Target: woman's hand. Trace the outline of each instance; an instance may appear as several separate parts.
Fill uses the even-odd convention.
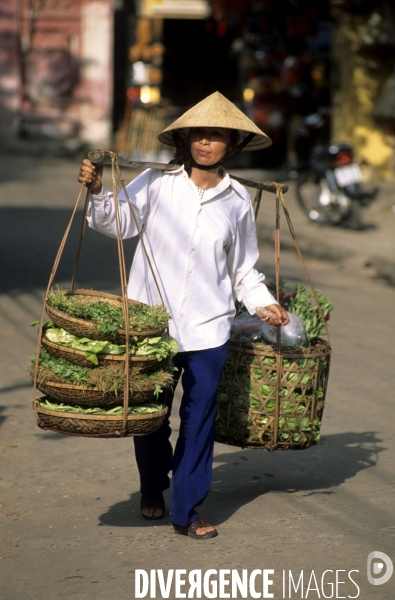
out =
[[[265,307],[258,307],[255,312],[262,321],[267,321],[269,325],[279,325],[284,326],[288,324],[290,320],[286,312],[282,307],[277,304],[272,304]]]
[[[80,168],[78,179],[81,183],[90,184],[90,190],[92,194],[99,194],[102,187],[102,183],[103,165],[95,165],[88,159],[84,159]]]

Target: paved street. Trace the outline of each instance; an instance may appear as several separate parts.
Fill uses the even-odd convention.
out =
[[[212,488],[201,513],[219,528],[219,538],[199,542],[173,534],[168,517],[155,526],[140,519],[138,486],[132,439],[108,440],[76,438],[38,430],[31,407],[32,387],[25,370],[35,350],[36,332],[29,324],[40,317],[42,296],[55,254],[80,186],[76,180],[78,162],[56,159],[46,161],[9,155],[0,157],[0,328],[3,359],[0,368],[0,600],[53,600],[57,598],[128,600],[134,597],[134,569],[201,569],[274,570],[272,592],[275,598],[359,597],[364,600],[392,600],[395,596],[395,574],[385,585],[373,586],[367,582],[366,564],[369,553],[380,550],[395,560],[395,417],[394,398],[395,376],[395,288],[379,277],[370,259],[374,252],[387,257],[393,249],[394,212],[390,186],[386,184],[384,197],[366,213],[366,221],[377,226],[358,232],[320,228],[308,223],[297,207],[291,191],[286,195],[301,243],[308,249],[306,263],[316,288],[329,296],[336,306],[329,325],[334,353],[320,443],[302,452],[245,450],[216,443]],[[96,289],[118,292],[116,242],[88,230],[77,283]],[[259,219],[262,242],[259,268],[271,278],[274,272],[273,249],[268,240],[273,217],[273,199],[266,194]],[[306,281],[295,253],[287,249],[282,253],[282,276],[290,284]],[[69,283],[78,227],[66,249],[57,280],[61,286]],[[283,594],[282,572],[291,570],[296,580],[303,568],[305,593]],[[306,591],[313,569],[320,591]],[[339,584],[331,593],[330,582],[335,583],[337,569]],[[320,241],[327,250],[318,260]],[[125,244],[130,258],[135,242]],[[334,571],[326,574],[325,585],[320,587],[324,570]],[[174,418],[174,439],[179,426]],[[347,577],[350,570],[356,585]],[[169,598],[176,598],[173,587]]]

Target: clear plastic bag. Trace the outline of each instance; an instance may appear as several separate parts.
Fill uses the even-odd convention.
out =
[[[276,335],[277,327],[262,321],[256,314],[251,315],[247,312],[242,312],[234,321],[231,330],[230,337],[232,341],[245,342],[255,342],[262,339],[271,343],[276,343]],[[287,312],[291,322],[285,326],[281,326],[281,346],[303,346],[306,342],[306,338],[302,319],[295,314]]]
[[[287,312],[290,319],[290,322],[286,325],[280,327],[281,335],[281,346],[302,346],[307,342],[302,319],[295,314]],[[269,325],[267,322],[261,322],[262,326],[261,329],[263,337],[265,340],[271,343],[276,343],[276,335],[277,327]]]
[[[255,314],[251,316],[249,312],[244,312],[235,318],[231,328],[230,337],[232,341],[243,342],[252,342],[262,338],[263,334],[262,327],[263,323],[259,317]]]

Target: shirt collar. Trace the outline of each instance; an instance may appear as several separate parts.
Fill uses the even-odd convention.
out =
[[[219,195],[227,189],[231,187],[231,181],[229,175],[225,170],[224,178],[218,183],[218,185],[205,191],[205,193],[202,199],[199,198],[199,200],[202,204],[214,198]],[[178,169],[171,172],[175,173],[182,172],[183,177],[187,179],[190,185],[195,189],[195,184],[193,183],[184,169],[184,165]],[[194,190],[197,196],[198,196],[196,190]]]
[[[168,174],[179,173],[182,171],[184,171],[184,165],[182,165],[176,169],[172,169],[166,170],[164,171]]]

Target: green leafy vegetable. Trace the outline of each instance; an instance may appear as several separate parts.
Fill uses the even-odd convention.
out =
[[[41,407],[60,412],[64,412],[80,414],[122,415],[124,410],[122,406],[118,406],[111,409],[104,409],[99,407],[85,408],[78,406],[71,406],[61,403],[57,403],[53,400],[47,399],[43,401],[37,400],[37,405]],[[160,404],[146,403],[147,404],[133,406],[128,408],[128,414],[132,415],[135,414],[148,414],[158,412],[163,410],[164,406]]]
[[[116,336],[119,329],[125,329],[125,324],[122,308],[112,306],[104,301],[81,302],[78,296],[66,295],[64,290],[51,291],[47,299],[48,304],[54,308],[71,316],[93,321],[98,325],[98,332],[103,335]],[[130,330],[138,332],[156,328],[165,325],[169,322],[170,316],[163,305],[149,306],[129,305],[129,316]]]
[[[249,399],[249,405],[251,409],[255,410],[259,410],[261,405],[260,401],[256,398],[251,396]]]
[[[112,392],[116,394],[124,389],[124,365],[114,365],[92,368],[75,365],[61,358],[56,358],[50,355],[45,349],[41,349],[37,377],[38,384],[48,381],[67,383],[89,387],[95,387],[104,393]],[[156,397],[167,387],[171,387],[173,383],[173,366],[150,373],[146,373],[135,371],[130,379],[130,391],[135,393],[153,390]],[[34,376],[35,357],[32,357],[32,364],[29,369],[30,377]]]
[[[273,391],[273,389],[270,385],[264,384],[259,388],[260,393],[265,396],[269,396]]]
[[[306,335],[306,346],[309,346],[317,338],[321,336],[324,325],[312,291],[302,284],[298,284],[294,286],[294,290],[288,294],[285,292],[286,282],[282,280],[280,282],[280,305],[288,311],[300,317],[303,322]],[[327,297],[316,289],[315,292],[325,321],[329,320],[330,314],[334,307]],[[268,284],[270,291],[275,292],[275,285],[273,281]],[[306,362],[303,364],[298,360],[299,365],[303,368],[307,367],[307,359],[300,359]]]
[[[265,357],[263,360],[263,364],[267,366],[270,366],[275,364],[276,362],[276,358],[272,357]]]
[[[179,348],[177,341],[166,333],[163,333],[160,337],[150,338],[146,338],[137,344],[137,349],[135,352],[135,356],[155,356],[157,360],[161,361],[169,356],[172,357],[178,352]]]
[[[92,340],[86,337],[80,338],[72,334],[61,328],[52,327],[45,330],[44,335],[51,342],[78,350],[84,351],[86,358],[96,366],[99,364],[97,354],[103,353],[106,354],[121,355],[125,353],[126,345],[117,345],[107,341]]]
[[[71,334],[61,328],[50,327],[45,330],[44,336],[54,343],[75,349],[84,351],[86,358],[96,366],[99,364],[97,354],[102,354],[121,355],[125,354],[126,346],[114,344],[110,342],[93,340],[85,337],[81,338]],[[166,333],[163,333],[160,337],[150,338],[146,338],[135,345],[129,347],[130,355],[143,356],[152,356],[156,358],[160,361],[170,356],[171,357],[177,353],[179,347],[177,341]]]
[[[275,400],[269,400],[266,404],[265,409],[266,407],[266,412],[274,412],[275,410]]]

